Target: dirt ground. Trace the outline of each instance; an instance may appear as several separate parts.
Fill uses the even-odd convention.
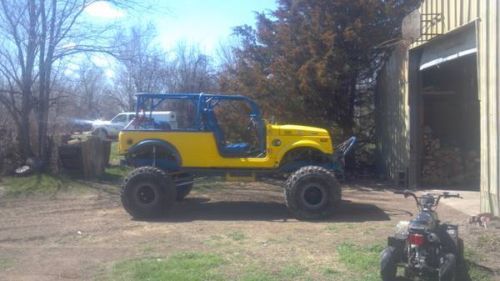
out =
[[[252,262],[256,265],[271,263],[277,264],[298,263],[317,269],[338,264],[335,246],[343,242],[367,244],[377,241],[384,243],[385,237],[391,233],[398,220],[408,220],[415,209],[414,202],[403,199],[377,183],[351,184],[344,187],[343,196],[344,201],[338,214],[327,221],[305,222],[291,218],[284,204],[281,187],[259,183],[217,183],[217,187],[212,190],[205,188],[197,189],[184,201],[176,205],[165,219],[154,221],[134,221],[121,207],[118,188],[112,185],[89,183],[89,192],[64,192],[42,197],[5,198],[0,195],[0,280],[95,280],[104,275],[117,261],[146,256],[167,256],[172,253],[186,251],[218,251],[236,264],[229,275],[238,276],[238,261],[243,269],[246,263]],[[478,242],[476,238],[481,231],[468,225],[468,216],[443,204],[438,211],[442,220],[461,224],[465,244]],[[496,257],[482,256],[481,261],[485,266],[494,267]],[[245,239],[228,239],[237,236]]]

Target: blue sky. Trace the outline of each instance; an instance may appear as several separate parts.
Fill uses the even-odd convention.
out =
[[[275,10],[276,6],[275,0],[171,0],[157,1],[149,0],[141,2],[154,8],[140,10],[134,13],[119,9],[104,2],[99,2],[87,10],[87,14],[97,20],[117,20],[129,24],[138,23],[142,24],[153,23],[157,30],[159,43],[167,50],[172,48],[180,41],[197,44],[202,50],[209,54],[214,54],[220,43],[228,41],[233,27],[244,24],[255,25],[255,11]]]
[[[227,41],[232,31],[232,27],[244,24],[255,25],[255,11],[263,11],[275,8],[275,0],[248,0],[244,1],[218,0],[185,0],[183,1],[166,1],[170,6],[171,14],[158,19],[157,22],[157,27],[160,32],[160,39],[163,45],[168,47],[177,40],[185,40],[188,42],[195,42],[199,44],[201,48],[209,52],[218,46],[219,42]]]

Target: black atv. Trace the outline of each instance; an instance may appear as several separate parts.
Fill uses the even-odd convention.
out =
[[[454,281],[456,276],[457,263],[463,260],[463,242],[458,236],[458,226],[449,224],[441,224],[435,211],[441,198],[449,198],[453,197],[460,198],[459,194],[451,194],[447,192],[440,194],[426,194],[420,197],[409,191],[397,191],[396,194],[403,194],[406,198],[410,196],[415,199],[419,212],[410,222],[400,222],[398,225],[398,230],[395,235],[388,237],[388,246],[381,252],[381,276],[383,281],[391,281],[395,280],[398,266],[404,267],[404,273],[406,278],[412,278],[416,277],[444,281]]]

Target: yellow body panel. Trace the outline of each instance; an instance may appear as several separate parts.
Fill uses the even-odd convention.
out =
[[[152,131],[138,131],[128,130],[120,132],[119,137],[119,154],[126,154],[129,148],[142,141],[150,139],[166,141],[175,147],[180,154],[182,167],[197,168],[247,168],[266,169],[277,168],[281,160],[286,153],[294,148],[305,147],[315,148],[326,154],[332,154],[333,150],[331,140],[327,131],[323,129],[311,127],[288,125],[281,126],[268,124],[266,127],[266,155],[263,157],[224,157],[219,153],[214,134],[210,132]],[[273,146],[272,143],[274,139],[279,139],[281,143],[279,146]]]

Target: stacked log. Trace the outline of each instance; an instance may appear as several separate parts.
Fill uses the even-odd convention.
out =
[[[424,184],[439,185],[445,185],[460,184],[464,183],[465,177],[465,166],[462,152],[458,147],[449,145],[443,146],[438,138],[434,137],[430,128],[427,126],[424,130],[423,142],[424,146],[424,154],[422,170],[422,181]]]

